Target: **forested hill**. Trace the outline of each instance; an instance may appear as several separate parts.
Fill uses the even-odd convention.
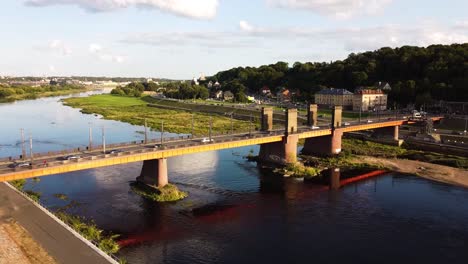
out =
[[[274,91],[278,87],[284,86],[293,90],[298,89],[304,99],[310,99],[312,95],[323,87],[345,88],[351,91],[360,86],[371,86],[380,81],[390,83],[392,90],[390,97],[400,104],[404,104],[416,101],[421,103],[433,100],[468,101],[468,43],[463,44],[441,45],[433,45],[426,48],[422,47],[406,46],[398,48],[391,48],[385,47],[375,51],[356,54],[352,53],[345,60],[326,63],[297,62],[291,66],[284,62],[257,67],[239,67],[217,73],[213,78],[228,86],[238,87],[240,82],[249,93],[258,93],[259,89],[265,85]]]

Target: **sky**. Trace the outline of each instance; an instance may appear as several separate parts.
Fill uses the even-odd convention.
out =
[[[468,43],[468,1],[464,0],[237,0],[1,0],[0,7],[0,75],[15,76],[110,76],[185,79],[197,77],[202,73],[207,76],[238,66],[257,66],[284,61],[291,65],[295,62],[314,62],[344,60],[348,54],[378,49],[382,47],[399,47],[405,45],[427,46],[433,44]]]

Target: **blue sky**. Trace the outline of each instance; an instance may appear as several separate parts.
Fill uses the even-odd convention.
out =
[[[324,61],[343,59],[350,53],[376,49],[385,46],[396,47],[404,45],[426,46],[432,44],[468,43],[468,0],[431,1],[413,0],[2,0],[0,4],[0,75],[32,75],[36,76],[65,75],[158,77],[182,79],[192,78],[202,73],[208,75],[237,66],[256,66],[283,61],[289,62]]]

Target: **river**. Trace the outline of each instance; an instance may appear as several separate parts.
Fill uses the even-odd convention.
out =
[[[140,174],[141,162],[43,177],[38,181],[28,180],[25,188],[42,193],[41,202],[53,211],[68,205],[68,212],[93,220],[101,229],[121,235],[120,239],[123,247],[118,254],[130,263],[333,263],[341,262],[362,263],[393,263],[397,262],[434,263],[465,263],[468,258],[468,190],[412,176],[391,173],[343,186],[337,190],[330,190],[328,186],[299,180],[273,177],[269,172],[258,168],[255,163],[247,162],[243,157],[252,151],[257,154],[259,147],[248,147],[169,158],[168,163],[170,180],[189,193],[189,198],[175,203],[159,204],[143,199],[131,191],[129,184]],[[81,114],[79,110],[64,106],[58,100],[64,97],[52,97],[0,105],[0,157],[19,155],[21,151],[20,128],[24,128],[27,136],[31,133],[33,138],[33,152],[87,146],[89,125],[93,128],[93,139],[99,145],[102,125],[106,130],[106,141],[111,143],[143,139],[143,128],[116,121],[104,120],[99,116]],[[57,192],[68,196],[66,201],[55,198]],[[150,137],[158,138],[159,132],[151,132]],[[89,92],[74,96],[88,96]]]

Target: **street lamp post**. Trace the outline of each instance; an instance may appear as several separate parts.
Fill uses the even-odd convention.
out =
[[[233,128],[233,114],[232,111],[230,116],[231,120],[231,134],[235,134],[233,132],[234,129]]]
[[[252,114],[250,114],[249,125],[249,136],[251,136],[252,130]]]
[[[89,124],[89,141],[88,150],[92,150],[92,130],[91,123],[87,123]]]
[[[194,135],[194,113],[192,113],[191,129],[191,136],[193,139]]]
[[[147,120],[145,117],[144,122],[144,142],[146,145],[148,141],[147,128]]]
[[[21,128],[21,140],[22,144],[21,142],[22,146],[22,160],[25,160],[26,158],[25,140],[24,135],[24,130],[25,129]]]
[[[33,156],[33,147],[32,143],[33,143],[32,139],[32,135],[30,134],[29,133],[30,148],[30,162],[32,167],[34,159]]]
[[[102,142],[103,154],[106,154],[106,148],[105,133],[105,128],[106,127],[102,126]]]
[[[209,122],[209,140],[211,143],[212,137],[212,118],[210,115]]]
[[[361,119],[362,107],[362,97],[360,101],[359,116],[359,123],[361,123]]]
[[[161,147],[163,146],[163,142],[164,128],[164,121],[161,121],[161,131],[160,135]]]
[[[468,117],[465,117],[465,124],[464,135],[468,134],[467,133],[468,118]]]

